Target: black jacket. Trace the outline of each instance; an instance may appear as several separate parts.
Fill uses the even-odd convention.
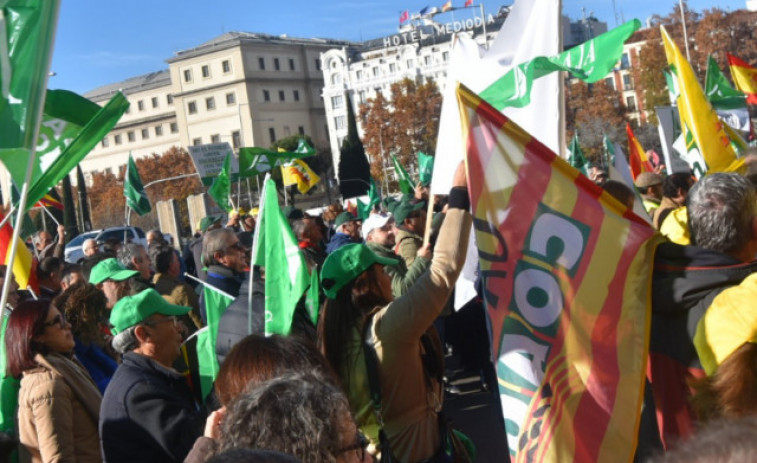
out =
[[[235,298],[239,295],[240,288],[242,283],[246,278],[246,274],[242,273],[237,273],[226,267],[219,265],[210,265],[207,269],[206,283],[213,286],[219,290]],[[207,317],[204,296],[201,292],[200,301],[200,313],[204,324],[207,324]]]
[[[197,406],[184,376],[159,364],[145,356],[134,353],[127,353],[106,389],[101,405],[99,428],[104,463],[123,462],[155,463],[162,462],[182,462],[204,429],[205,413]]]

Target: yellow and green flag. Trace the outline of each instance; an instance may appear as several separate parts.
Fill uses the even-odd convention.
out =
[[[461,85],[457,92],[461,115],[469,186],[485,302],[491,323],[493,349],[509,450],[512,462],[604,462],[631,461],[635,450],[646,368],[652,260],[658,235],[648,224],[493,107]]]
[[[301,159],[294,159],[281,166],[282,176],[282,181],[285,186],[296,185],[299,192],[303,194],[308,191],[320,181],[320,177]]]

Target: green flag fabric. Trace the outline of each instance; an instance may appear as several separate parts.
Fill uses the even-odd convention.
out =
[[[16,418],[18,393],[20,386],[20,380],[12,377],[7,372],[7,358],[5,342],[5,335],[7,327],[9,311],[5,310],[3,312],[2,324],[0,328],[0,432],[5,432],[14,435],[14,430]]]
[[[433,173],[434,161],[434,156],[427,155],[422,152],[417,152],[419,167],[419,179],[421,184],[425,186],[430,185]]]
[[[400,190],[404,194],[413,194],[414,187],[409,175],[405,169],[402,166],[394,155],[392,155],[392,158]]]
[[[206,309],[207,322],[207,326],[202,330],[197,333],[197,351],[200,383],[202,398],[206,398],[211,389],[219,371],[219,367],[215,349],[217,337],[218,325],[221,317],[229,305],[233,302],[234,298],[227,294],[220,291],[209,285],[205,285],[203,289],[203,296]]]
[[[680,93],[678,86],[678,79],[673,75],[673,71],[672,67],[670,71],[664,69],[663,72],[668,90],[669,97],[671,104],[675,104],[677,100]]]
[[[606,134],[603,137],[603,155],[605,166],[607,168],[615,165],[615,148],[613,143]]]
[[[259,215],[258,235],[254,239],[252,263],[265,268],[265,335],[276,334],[288,335],[290,331],[293,316],[296,305],[310,283],[311,277],[308,272],[302,252],[285,216],[279,206],[275,182],[268,176],[264,183],[264,196],[261,202],[262,209]]]
[[[573,77],[592,83],[604,78],[615,66],[622,55],[624,42],[637,30],[641,27],[641,22],[635,19],[554,57],[538,57],[515,66],[484,90],[480,96],[500,111],[507,107],[523,107],[529,104],[531,87],[534,80],[556,71],[568,71]]]
[[[139,215],[142,216],[150,212],[151,208],[150,202],[145,191],[134,160],[130,152],[124,183],[124,195],[126,199],[126,204]]]
[[[742,92],[733,88],[729,82],[720,70],[714,58],[709,55],[706,73],[705,86],[705,94],[714,108],[720,110],[729,110],[742,108],[746,108],[746,95]]]
[[[239,148],[239,175],[241,178],[252,177],[269,171],[274,167],[280,166],[285,162],[292,159],[299,159],[314,156],[316,153],[315,149],[307,143],[306,139],[300,139],[298,146],[295,151],[291,152],[285,151],[275,151],[267,149],[255,147],[243,148]]]
[[[225,157],[223,166],[217,177],[214,179],[213,183],[208,190],[208,194],[212,197],[218,206],[227,213],[233,210],[229,197],[231,193],[230,170],[230,165],[231,151]]]
[[[66,175],[79,164],[99,141],[113,128],[129,106],[127,99],[121,93],[117,93],[103,108],[98,105],[72,92],[61,90],[52,90],[47,92],[43,119],[40,129],[27,203],[27,210],[31,207],[49,191]],[[23,183],[28,162],[28,156],[23,148],[0,149],[0,158],[10,173],[14,183],[20,188]]]
[[[368,195],[369,199],[368,203],[364,203],[359,199],[357,199],[357,204],[358,218],[364,220],[369,217],[371,212],[376,205],[380,204],[381,200],[377,190],[376,184],[373,178],[371,176],[370,181],[370,186],[368,191]]]
[[[585,175],[588,175],[587,166],[587,162],[578,141],[578,136],[577,132],[576,132],[569,146],[569,152],[568,163],[575,168],[580,171]]]

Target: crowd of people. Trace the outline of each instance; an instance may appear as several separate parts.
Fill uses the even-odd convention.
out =
[[[482,300],[478,297],[453,315],[450,297],[464,261],[472,222],[464,168],[460,165],[448,196],[430,198],[422,185],[411,195],[383,200],[364,221],[334,203],[317,216],[289,206],[283,210],[310,272],[318,272],[322,304],[317,324],[310,317],[303,297],[296,307],[290,336],[265,336],[265,298],[265,269],[249,265],[256,218],[232,213],[225,224],[221,216],[206,216],[182,254],[157,229],[147,233],[147,244],[84,242],[81,262],[63,261],[63,228],[55,239],[46,231],[34,235],[38,295],[12,287],[5,340],[8,376],[19,379],[15,437],[22,461],[153,462],[292,461],[317,462],[399,461],[404,462],[474,462],[477,450],[468,437],[453,428],[445,417],[444,396],[455,392],[446,376],[445,357],[450,345],[480,377],[482,390],[496,391]],[[652,276],[650,355],[636,460],[681,461],[696,430],[738,440],[757,410],[757,315],[750,309],[757,286],[757,192],[753,174],[714,173],[697,180],[687,173],[638,175],[634,191],[594,167],[589,177],[629,209],[640,199],[651,224],[668,239],[656,251]],[[215,349],[220,368],[211,393],[204,398],[187,366],[192,364],[181,344],[208,323],[202,286],[210,285],[236,298],[220,318]],[[750,442],[740,442],[739,452],[751,452]],[[13,273],[2,267],[0,276],[11,279]],[[428,219],[431,239],[423,242]]]

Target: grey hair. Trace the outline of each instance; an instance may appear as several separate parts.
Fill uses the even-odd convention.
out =
[[[292,455],[307,463],[335,463],[338,452],[345,444],[342,437],[351,417],[348,401],[343,392],[320,376],[309,373],[288,373],[259,384],[251,390],[238,396],[230,405],[221,427],[219,446],[220,452],[234,448],[245,448],[274,450]]]
[[[132,326],[114,336],[111,342],[113,347],[118,353],[123,354],[130,352],[139,347],[139,341],[135,333],[136,326]]]
[[[757,417],[748,416],[737,419],[727,419],[709,423],[688,439],[681,442],[675,447],[649,461],[651,463],[702,463],[709,462],[734,463],[757,461],[757,441],[754,437],[757,430]]]
[[[223,228],[211,230],[204,234],[202,244],[202,264],[206,267],[217,263],[213,253],[218,251],[225,252],[227,247],[227,243],[235,234],[232,230]]]
[[[98,248],[97,242],[95,239],[91,238],[84,240],[84,242],[82,244],[82,250],[84,250],[87,246],[88,243],[92,243],[95,248]]]
[[[692,245],[732,255],[743,249],[752,237],[752,220],[757,214],[757,193],[749,182],[743,177],[735,173],[713,173],[702,178],[690,190],[687,200],[687,208],[689,227]]]
[[[136,268],[132,260],[135,259],[139,259],[141,254],[140,249],[144,249],[144,246],[142,244],[134,243],[127,243],[118,250],[118,259],[122,265],[124,265],[126,268],[134,270]]]

